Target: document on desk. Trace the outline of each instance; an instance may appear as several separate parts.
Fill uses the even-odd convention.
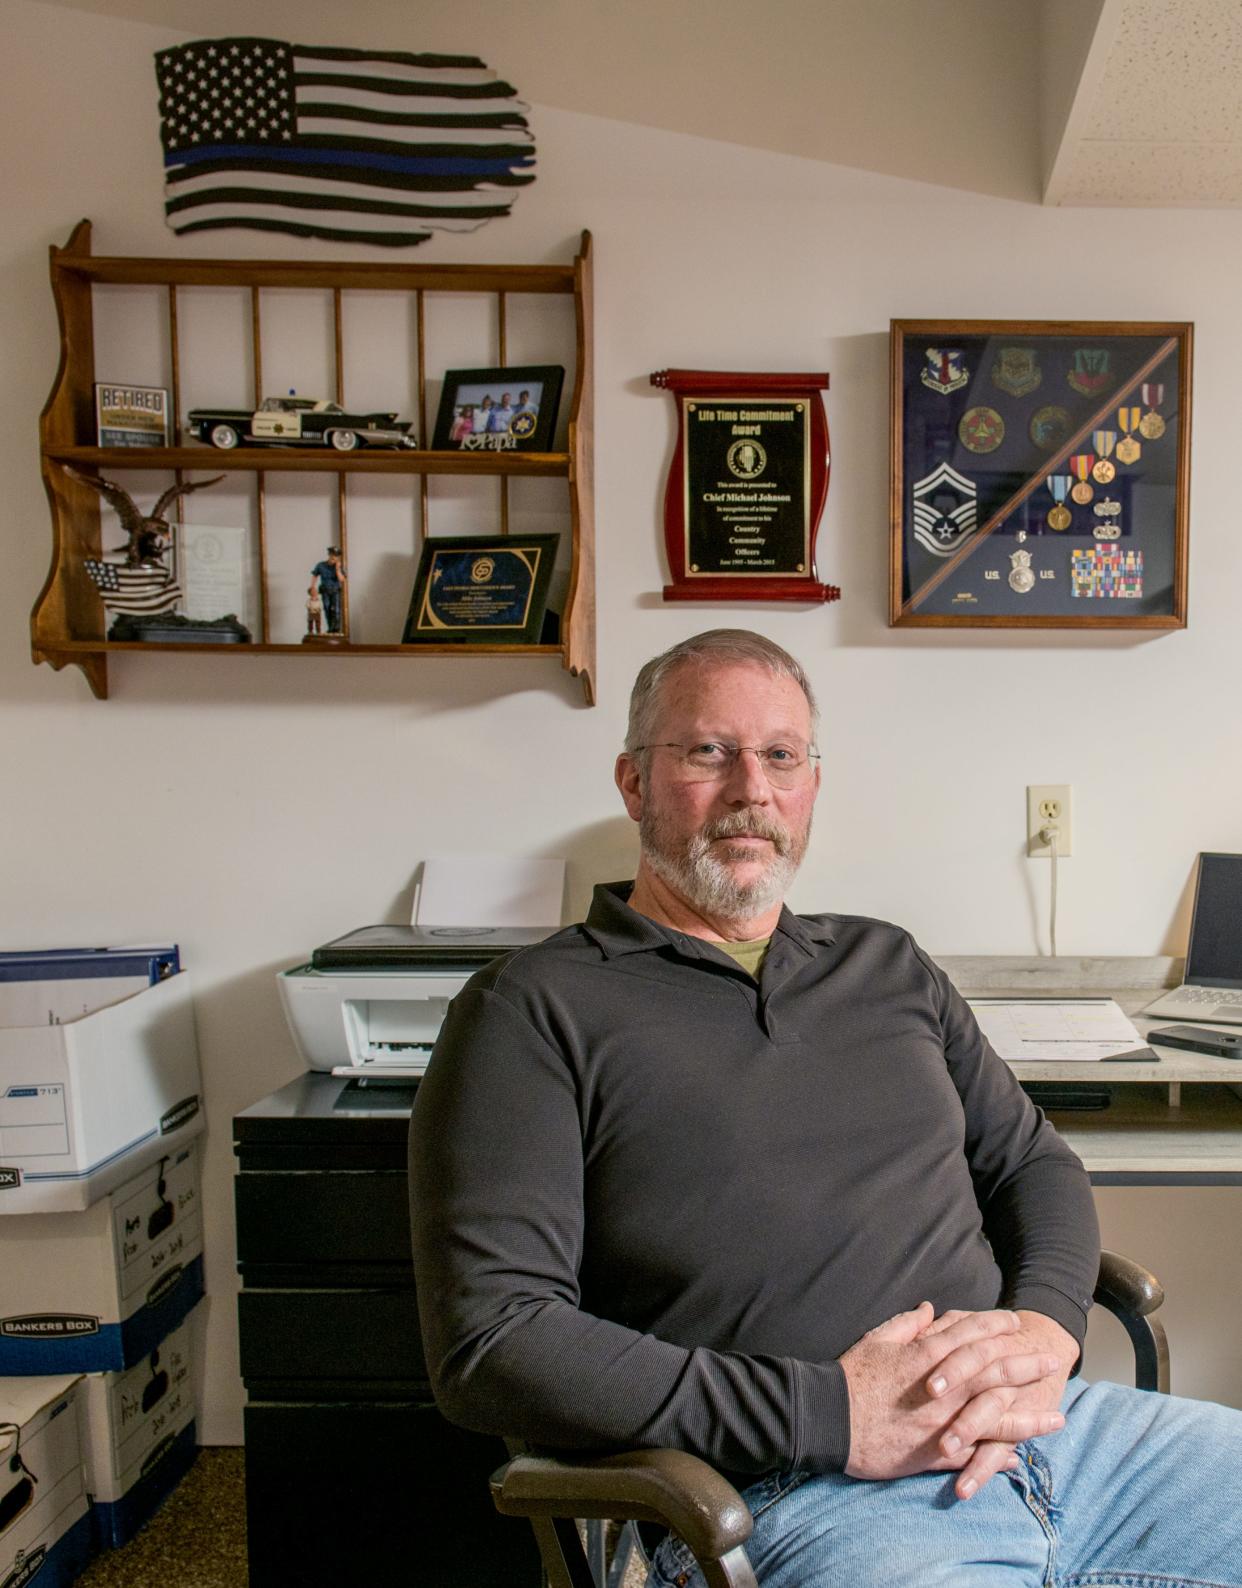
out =
[[[999,1056],[1007,1060],[1048,1060],[1086,1062],[1122,1058],[1157,1060],[1127,1016],[1112,998],[1035,999],[971,998],[967,1000],[983,1032]]]

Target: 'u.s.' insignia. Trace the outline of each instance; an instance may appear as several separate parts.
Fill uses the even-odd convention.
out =
[[[1109,369],[1110,349],[1091,349],[1079,348],[1073,353],[1073,366],[1067,374],[1067,381],[1072,388],[1085,395],[1094,395],[1104,390],[1113,381]]]
[[[518,412],[510,422],[509,433],[520,440],[525,440],[534,434],[537,423],[536,415],[529,412]]]
[[[942,394],[947,394],[959,389],[966,384],[969,378],[969,372],[963,365],[963,353],[961,349],[930,347],[926,349],[926,364],[921,373],[921,380],[927,388]]]
[[[977,526],[976,484],[943,462],[938,468],[914,484],[912,493],[913,535],[920,545],[937,557],[949,557]]]
[[[992,382],[1000,389],[1016,397],[1023,396],[1037,389],[1042,382],[1043,374],[1034,349],[1014,346],[1000,348],[991,371]]]

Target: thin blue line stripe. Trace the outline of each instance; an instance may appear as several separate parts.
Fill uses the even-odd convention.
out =
[[[485,177],[504,174],[534,164],[533,154],[501,159],[484,159],[411,157],[367,152],[338,146],[332,149],[288,148],[277,145],[213,145],[166,155],[166,169],[216,160],[235,160],[241,162],[251,159],[282,162],[292,166],[307,165],[330,168],[346,164],[418,175],[465,175]]]

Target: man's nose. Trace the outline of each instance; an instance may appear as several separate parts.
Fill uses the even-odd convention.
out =
[[[771,787],[761,761],[759,749],[740,746],[725,783],[724,796],[735,804],[767,804],[771,796]]]

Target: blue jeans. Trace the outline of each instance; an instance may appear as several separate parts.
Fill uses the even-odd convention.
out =
[[[856,1480],[837,1473],[771,1473],[743,1491],[756,1523],[746,1550],[761,1588],[1242,1588],[1242,1412],[1106,1383],[1090,1385],[1075,1379],[1064,1397],[1065,1429],[1017,1447],[1022,1462],[1014,1472],[996,1477],[967,1503],[952,1495],[953,1473],[931,1473],[882,1483]],[[647,1588],[702,1588],[702,1577],[682,1540],[669,1536],[655,1553]]]

